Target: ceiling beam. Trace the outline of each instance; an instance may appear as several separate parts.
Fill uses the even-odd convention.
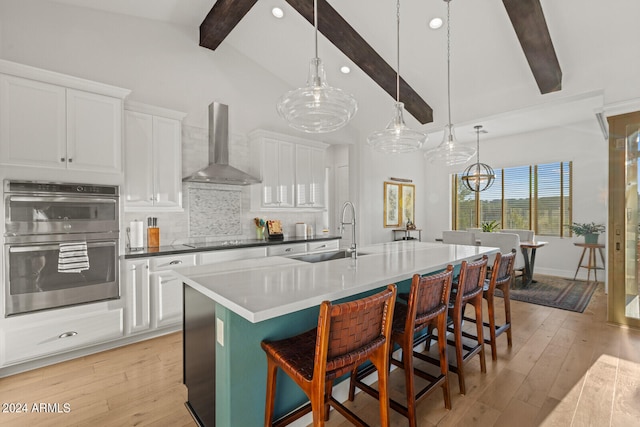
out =
[[[321,33],[393,98],[396,99],[396,72],[357,32],[326,0],[318,0],[318,28]],[[433,122],[433,109],[400,77],[400,99],[405,105],[406,111],[413,115],[421,124]],[[313,24],[313,2],[308,0],[285,0],[306,19]]]
[[[382,58],[342,17],[326,0],[318,0],[318,27],[320,32],[392,97],[396,99],[396,71],[388,64]],[[217,0],[205,19],[200,26],[200,46],[215,50],[258,0]],[[422,124],[433,122],[433,112],[431,107],[400,77],[400,100],[404,102],[406,111],[413,115]],[[288,3],[306,19],[313,24],[313,2],[308,0],[287,0]]]
[[[549,32],[541,5],[539,0],[502,0],[530,67],[541,93],[544,94],[561,90],[562,86],[562,73]]]
[[[200,26],[200,46],[215,50],[226,37],[240,21],[258,0],[217,0],[203,21]]]

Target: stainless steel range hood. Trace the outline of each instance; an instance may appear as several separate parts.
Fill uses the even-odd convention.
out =
[[[194,182],[239,185],[248,185],[262,182],[259,179],[229,165],[229,143],[228,120],[228,105],[215,102],[209,105],[209,165],[187,177],[183,178],[183,182]]]

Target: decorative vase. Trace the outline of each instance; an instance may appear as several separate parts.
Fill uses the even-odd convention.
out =
[[[599,234],[589,233],[590,234],[585,234],[584,237],[585,244],[597,244],[598,242],[598,240]]]
[[[265,227],[256,227],[256,239],[259,240],[264,240],[264,235]]]

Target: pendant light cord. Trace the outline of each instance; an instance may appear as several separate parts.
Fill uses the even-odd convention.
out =
[[[317,0],[314,0],[314,18],[315,38],[315,58],[318,58],[318,19],[317,4]]]
[[[451,0],[445,0],[447,3],[447,86],[448,108],[448,123],[451,127],[451,100],[450,102],[451,97],[450,70],[450,4]]]
[[[397,0],[397,10],[396,14],[397,26],[397,55],[397,63],[396,84],[396,101],[400,103],[400,0]]]

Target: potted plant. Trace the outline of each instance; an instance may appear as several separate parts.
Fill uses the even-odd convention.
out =
[[[570,230],[577,236],[584,236],[584,240],[586,244],[598,244],[598,236],[606,230],[604,224],[596,224],[595,222],[587,223],[574,223],[569,226]]]
[[[483,232],[493,232],[497,230],[499,226],[499,222],[495,220],[489,222],[487,221],[481,223],[481,227]]]

